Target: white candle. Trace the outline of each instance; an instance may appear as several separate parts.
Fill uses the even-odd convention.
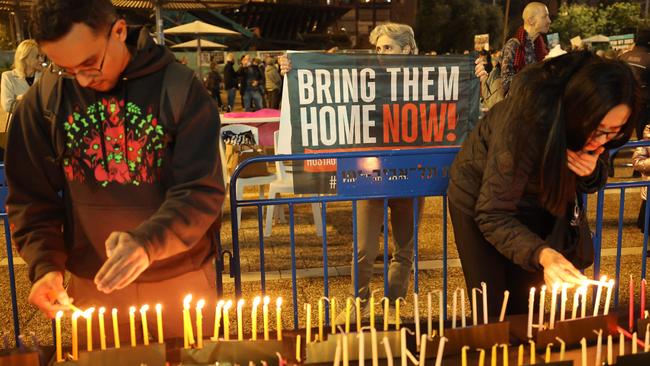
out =
[[[587,296],[587,287],[583,287],[582,289],[581,296],[581,318],[585,318],[586,316],[586,310],[587,304],[586,300]]]
[[[324,339],[324,301],[328,300],[327,298],[323,297],[321,297],[318,301],[318,341],[323,341]]]
[[[345,315],[345,333],[349,333],[350,331],[350,325],[352,302],[352,300],[349,296],[346,300]],[[344,347],[344,352],[345,350],[345,345]]]
[[[393,366],[393,358],[392,351],[390,345],[390,343],[387,337],[383,337],[382,342],[384,345],[387,363],[387,366]]]
[[[225,303],[224,300],[219,300],[215,308],[215,315],[214,324],[213,335],[212,339],[215,341],[218,341],[220,332],[220,327],[222,312]]]
[[[625,355],[625,339],[624,334],[623,332],[619,332],[619,356]]]
[[[608,335],[607,340],[607,365],[613,365],[613,339],[612,335]]]
[[[509,291],[505,289],[504,294],[503,301],[501,309],[499,318],[499,322],[503,322],[505,318],[506,311],[509,298]]]
[[[473,324],[475,327],[478,323],[477,306],[477,298],[476,293],[481,291],[480,289],[476,288],[472,288],[472,318]]]
[[[585,338],[584,337],[580,340],[581,348],[581,366],[587,366],[587,342]]]
[[[465,299],[465,289],[461,287],[460,292],[460,301],[461,321],[461,327],[466,327],[466,318]]]
[[[224,332],[224,339],[227,341],[231,340],[230,339],[230,328],[229,315],[229,311],[232,306],[232,300],[228,300],[225,304],[223,308],[223,312]],[[280,340],[282,339],[277,339]]]
[[[426,356],[427,336],[422,334],[420,342],[421,345],[419,355],[418,366],[420,365],[424,366],[425,364]]]
[[[483,312],[484,324],[488,324],[488,312],[487,293],[487,286],[485,282],[481,282],[482,293],[483,303]]]
[[[606,276],[602,276],[600,281],[599,281],[597,286],[596,297],[594,305],[593,316],[598,316],[599,311],[603,285],[606,283]]]
[[[638,347],[637,342],[638,339],[637,332],[634,332],[632,335],[632,354],[637,354]]]
[[[439,334],[442,338],[444,335],[444,328],[445,314],[445,310],[443,304],[443,294],[442,290],[437,290],[439,297]]]
[[[650,351],[650,324],[646,324],[646,329],[644,341],[644,352],[646,352]]]
[[[335,297],[331,297],[329,301],[330,301],[330,318],[331,334],[336,334],[336,328],[337,326],[336,319],[337,313],[336,315],[337,305],[336,307],[337,302]]]
[[[602,329],[597,330],[599,331],[594,330],[592,331],[598,335],[596,352],[595,365],[601,366],[602,352],[602,337],[603,333]]]
[[[305,308],[306,318],[306,341],[305,343],[307,344],[311,343],[311,304],[307,303],[304,307]],[[360,319],[356,322],[360,323]]]
[[[414,320],[415,324],[416,342],[416,349],[419,349],[421,344],[420,340],[421,334],[420,324],[419,309],[419,305],[418,294],[414,292],[413,296],[414,302]]]
[[[532,333],[533,313],[534,307],[535,287],[531,287],[529,294],[528,309],[527,334],[527,338],[532,338],[533,334]]]
[[[445,337],[440,337],[439,342],[437,353],[436,357],[435,366],[441,366],[442,364],[443,355],[444,351],[445,343],[449,340]]]
[[[433,329],[432,328],[432,293],[428,291],[427,296],[427,337],[430,337]]]
[[[577,314],[577,310],[579,305],[580,291],[580,287],[574,290],[574,293],[572,307],[572,312],[571,319],[576,319]]]
[[[605,304],[604,307],[604,315],[608,315],[610,306],[610,302],[612,291],[614,284],[615,283],[613,279],[608,280],[607,289]]]
[[[452,329],[455,329],[456,327],[457,310],[458,290],[460,289],[456,288],[454,291],[453,295],[452,308]]]
[[[371,348],[372,366],[378,366],[378,359],[379,361],[378,354],[377,333],[375,328],[373,327],[372,326],[370,330],[371,334]]]
[[[237,329],[238,339],[239,341],[243,341],[243,307],[245,303],[245,299],[239,299],[237,303],[236,313],[237,315]]]
[[[407,328],[401,328],[400,331],[400,339],[401,359],[401,366],[407,366],[407,355],[410,353],[407,348],[406,338],[406,334]]]
[[[341,335],[337,336],[337,343],[334,357],[333,366],[340,366],[341,356],[341,347],[342,349]]]
[[[370,327],[373,328],[375,327],[375,298],[374,294],[379,290],[376,290],[371,292],[369,308],[370,312]]]
[[[550,329],[554,329],[556,314],[557,296],[560,284],[559,283],[555,283],[552,287],[551,307],[550,320]]]
[[[343,336],[342,340],[343,346],[343,362],[344,366],[349,366],[349,360],[348,337],[348,333],[344,333]]]
[[[267,341],[270,339],[269,334],[269,311],[270,297],[266,295],[263,299],[263,328],[264,340]]]
[[[251,338],[253,340],[257,340],[257,318],[258,318],[257,314],[259,305],[262,301],[260,296],[256,296],[253,301],[253,303],[251,313],[251,327],[252,325]],[[309,340],[306,342],[309,343]]]
[[[546,287],[544,284],[541,288],[539,295],[539,311],[538,322],[540,329],[543,327],[544,323],[545,302]]]
[[[357,333],[358,343],[358,360],[359,366],[365,366],[365,336],[363,331],[361,331]]]
[[[567,291],[568,285],[566,284],[562,284],[561,300],[560,317],[560,321],[565,321],[566,311],[567,295]]]

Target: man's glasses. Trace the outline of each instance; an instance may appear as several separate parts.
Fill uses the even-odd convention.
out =
[[[102,57],[98,67],[96,68],[90,68],[77,71],[79,72],[73,73],[68,71],[64,68],[59,67],[52,63],[50,67],[51,72],[55,73],[62,77],[70,79],[74,79],[80,76],[87,78],[97,78],[103,75],[103,68],[107,52],[108,46],[110,42],[110,36],[113,28],[117,20],[114,20],[109,27],[108,32],[106,36],[106,43]]]

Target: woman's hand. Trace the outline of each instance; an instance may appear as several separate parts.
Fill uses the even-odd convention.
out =
[[[605,148],[602,146],[597,149],[593,151],[577,151],[577,152],[567,149],[567,164],[570,170],[574,172],[577,175],[583,177],[591,175],[594,171],[596,167],[599,155],[603,153]]]
[[[290,71],[292,67],[291,63],[289,59],[286,55],[284,55],[278,57],[278,62],[280,66],[280,74],[284,76],[286,74]]]
[[[481,83],[485,83],[489,75],[485,69],[484,62],[484,60],[480,57],[475,60],[476,67],[475,65],[475,75],[479,78]]]
[[[572,263],[567,260],[564,256],[548,246],[540,251],[539,258],[539,262],[544,270],[544,279],[548,288],[552,288],[553,284],[566,284],[570,287],[582,285],[587,278],[574,267]]]

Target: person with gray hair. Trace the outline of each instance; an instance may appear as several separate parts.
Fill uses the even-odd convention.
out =
[[[369,37],[370,43],[375,46],[376,52],[380,54],[392,54],[396,53],[401,54],[418,54],[418,50],[415,39],[413,29],[409,26],[405,24],[393,23],[385,23],[377,26],[373,29]],[[399,50],[399,52],[394,52],[394,50]]]

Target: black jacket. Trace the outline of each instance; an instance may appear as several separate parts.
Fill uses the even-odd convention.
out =
[[[225,66],[224,67],[224,86],[225,90],[227,90],[238,87],[238,76],[234,69],[234,63],[232,62],[226,62]]]
[[[506,98],[503,102],[496,104],[478,124],[465,141],[451,168],[448,195],[450,203],[468,215],[473,216],[484,237],[505,257],[527,270],[536,270],[540,268],[537,261],[539,252],[545,244],[544,240],[550,232],[557,218],[544,208],[539,201],[540,187],[540,168],[544,141],[545,137],[531,131],[528,149],[517,158],[518,173],[515,177],[515,163],[510,142],[511,132],[508,128],[503,115],[507,104],[513,100]],[[578,179],[577,193],[589,193],[596,191],[606,183],[607,175],[607,154],[601,154],[598,164],[592,176]]]

